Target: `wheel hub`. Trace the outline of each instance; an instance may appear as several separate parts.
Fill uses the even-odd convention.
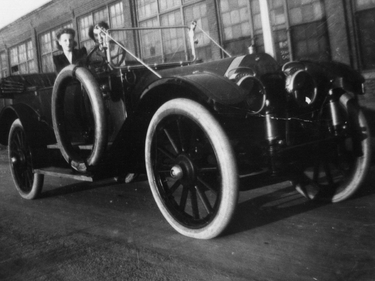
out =
[[[176,160],[176,164],[171,168],[170,173],[170,174],[172,178],[177,180],[181,180],[186,183],[190,183],[195,181],[196,177],[196,170],[192,161],[189,156],[183,154],[178,156]]]
[[[178,180],[182,178],[184,174],[182,169],[180,165],[176,165],[171,168],[170,174],[174,179]]]
[[[25,155],[22,151],[18,150],[16,155],[13,155],[11,158],[11,162],[13,165],[17,165],[21,166],[25,165],[26,161],[26,159]]]

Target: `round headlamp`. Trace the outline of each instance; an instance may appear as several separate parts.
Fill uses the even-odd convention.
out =
[[[286,84],[286,89],[289,94],[291,94],[300,106],[308,106],[314,103],[316,99],[317,95],[317,88],[314,80],[310,74],[303,70],[299,70],[288,76],[287,75]]]
[[[243,75],[245,76],[237,77],[237,85],[243,89],[247,94],[246,103],[247,109],[253,113],[254,114],[256,114],[262,111],[265,105],[266,101],[266,97],[262,83],[256,78],[254,76],[248,75]]]

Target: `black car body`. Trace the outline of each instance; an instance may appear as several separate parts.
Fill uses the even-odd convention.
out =
[[[32,74],[6,77],[1,83],[1,97],[13,99],[13,103],[2,110],[0,117],[0,143],[9,146],[9,158],[15,185],[21,196],[27,199],[34,199],[40,194],[44,175],[62,176],[91,181],[112,177],[123,177],[129,174],[146,173],[156,202],[167,221],[179,232],[190,237],[205,239],[216,237],[224,230],[233,216],[239,191],[287,179],[306,197],[337,202],[348,198],[356,192],[366,175],[370,161],[369,128],[358,104],[358,95],[363,94],[363,77],[349,67],[340,63],[301,61],[291,62],[281,66],[268,54],[250,54],[208,62],[200,62],[195,56],[194,24],[187,28],[186,38],[190,38],[192,56],[177,53],[177,58],[186,57],[184,61],[170,62],[168,56],[162,57],[162,63],[154,63],[155,58],[143,60],[136,54],[141,52],[139,36],[133,35],[146,29],[140,28],[107,31],[97,27],[102,39],[96,50],[106,51],[106,61],[98,65],[91,65],[89,60],[83,65],[69,65],[58,74]],[[130,32],[132,48],[115,40],[111,34],[117,32]]]

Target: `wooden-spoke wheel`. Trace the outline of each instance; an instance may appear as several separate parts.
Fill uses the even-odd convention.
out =
[[[33,172],[32,157],[31,151],[27,141],[24,129],[19,119],[16,119],[13,123],[10,130],[8,142],[8,155],[10,164],[10,168],[14,183],[17,190],[22,197],[26,199],[34,199],[39,196],[43,186],[44,176]]]
[[[151,189],[156,202],[162,213],[172,227],[182,234],[191,237],[201,239],[207,239],[215,237],[221,233],[228,224],[232,216],[237,203],[238,191],[238,177],[235,159],[232,148],[226,135],[222,128],[210,112],[200,104],[187,99],[173,99],[160,107],[151,120],[146,139],[146,149],[145,153],[147,173]]]
[[[366,175],[370,165],[370,130],[363,114],[354,100],[347,100],[344,94],[340,101],[340,115],[341,125],[334,130],[327,114],[322,114],[322,124],[326,124],[325,129],[322,128],[323,134],[327,137],[331,137],[335,134],[334,141],[320,147],[312,161],[312,165],[305,170],[304,174],[304,178],[297,187],[298,190],[310,199],[318,199],[327,200],[333,202],[339,202],[349,198],[358,190]]]

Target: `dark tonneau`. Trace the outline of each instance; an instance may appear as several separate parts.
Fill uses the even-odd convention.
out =
[[[56,77],[56,73],[41,73],[39,74],[33,74],[15,75],[11,76],[1,79],[0,84],[0,98],[13,98],[12,94],[17,93],[17,94],[21,93],[25,91],[33,90],[33,91],[38,89],[48,87],[52,87],[54,83]]]

